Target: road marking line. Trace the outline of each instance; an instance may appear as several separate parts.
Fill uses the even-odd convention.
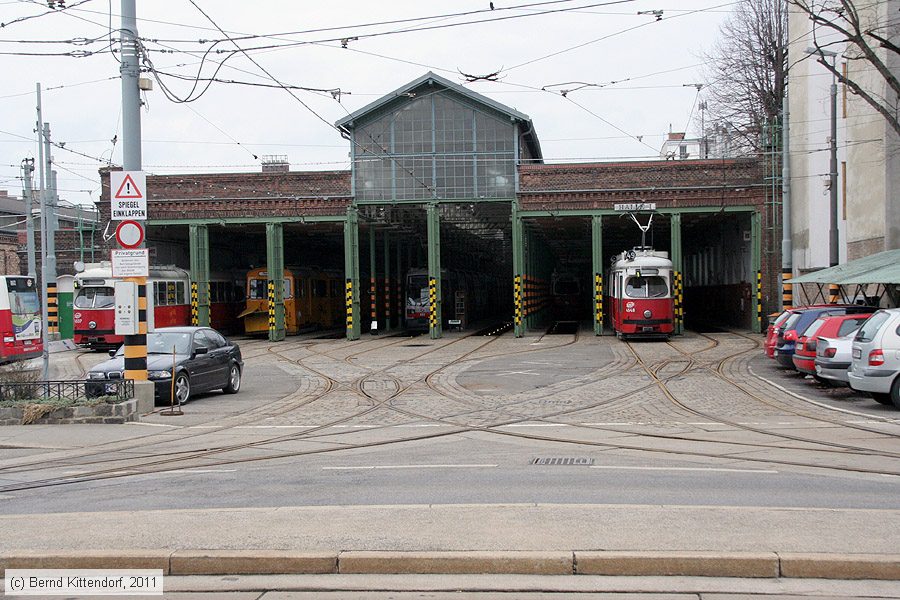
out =
[[[502,425],[498,428],[514,428],[537,427],[570,427],[571,425],[567,424],[545,423],[523,423],[519,424],[514,424]]]
[[[766,474],[778,474],[780,471],[773,470],[751,469],[724,468],[702,467],[651,467],[629,466],[616,466],[594,465],[589,468],[599,469],[616,470],[632,470],[655,471],[697,471],[702,472],[706,471],[713,472],[759,473]]]
[[[288,428],[311,428],[322,427],[319,425],[247,425],[243,426],[236,426],[235,429],[249,429]]]
[[[180,425],[165,424],[161,423],[155,423],[135,421],[126,422],[127,425],[136,425],[156,427],[182,428],[184,427]]]
[[[436,465],[383,465],[361,466],[327,467],[322,467],[322,470],[374,470],[397,469],[424,469],[447,468],[496,468],[498,464],[440,464]]]
[[[227,473],[236,472],[238,469],[180,469],[148,474],[156,475],[179,474],[200,474]]]
[[[0,495],[0,500],[10,500],[16,498],[15,496],[11,495]]]

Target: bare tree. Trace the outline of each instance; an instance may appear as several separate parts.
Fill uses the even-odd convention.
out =
[[[759,150],[764,125],[773,122],[780,113],[785,90],[787,69],[787,8],[783,0],[739,0],[734,12],[720,29],[720,37],[704,58],[709,66],[706,71],[708,98],[707,104],[712,126],[720,128],[725,125],[744,138],[741,145],[752,150]]]
[[[854,94],[866,101],[872,108],[882,115],[893,130],[900,136],[900,102],[900,82],[895,71],[891,67],[900,57],[900,48],[895,42],[898,31],[897,20],[890,21],[889,10],[885,10],[884,19],[880,19],[878,13],[884,4],[883,0],[790,0],[790,4],[808,15],[813,24],[811,45],[818,54],[818,61]],[[866,70],[873,70],[878,75],[872,80],[884,85],[873,85],[854,78],[853,73],[863,69],[844,71],[826,56],[830,52],[836,52],[849,62],[862,62]]]

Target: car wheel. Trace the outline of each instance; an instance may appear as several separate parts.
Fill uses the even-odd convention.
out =
[[[873,392],[870,394],[878,403],[889,406],[893,404],[891,397],[891,394],[883,393],[879,393]]]
[[[236,364],[232,364],[229,371],[228,384],[223,388],[223,392],[227,394],[233,394],[239,391],[241,383],[241,368]]]
[[[893,405],[898,409],[900,409],[900,377],[896,377],[894,381],[891,388],[890,393],[890,399]]]
[[[175,402],[178,404],[186,404],[190,399],[190,380],[186,373],[181,373],[176,376],[174,384]]]
[[[813,378],[820,384],[826,387],[834,387],[837,385],[833,381],[825,378],[818,375],[813,375]]]

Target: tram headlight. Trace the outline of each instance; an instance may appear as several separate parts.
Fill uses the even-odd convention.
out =
[[[652,312],[648,309],[643,312],[643,316],[648,319],[652,317]]]
[[[89,329],[96,329],[96,328],[97,325],[95,321],[89,321],[88,326]]]

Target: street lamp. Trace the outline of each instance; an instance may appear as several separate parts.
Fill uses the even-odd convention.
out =
[[[837,132],[836,116],[837,108],[836,59],[838,53],[820,48],[807,47],[806,54],[832,58],[832,84],[830,89],[831,111],[830,123],[831,127],[830,146],[830,168],[829,177],[830,187],[831,223],[829,233],[829,250],[830,266],[836,266],[839,262],[838,237],[838,209],[837,186],[837,146],[836,142]]]

